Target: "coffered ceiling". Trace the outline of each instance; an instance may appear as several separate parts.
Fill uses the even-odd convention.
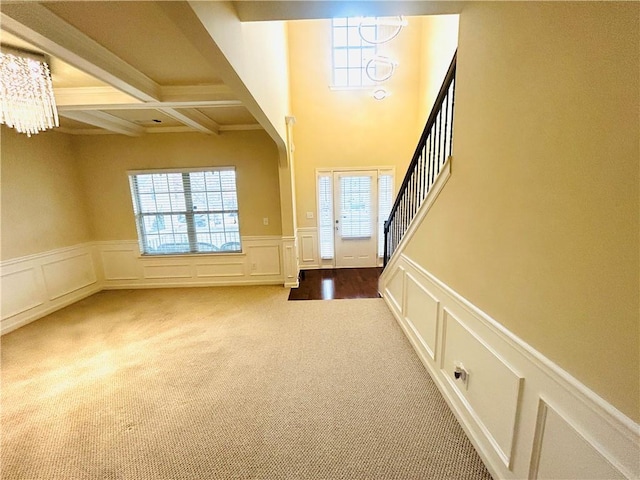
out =
[[[1,9],[1,42],[3,47],[45,54],[49,61],[60,120],[60,131],[72,134],[98,134],[111,133],[138,136],[146,133],[195,131],[215,135],[228,130],[261,129],[260,125],[220,77],[214,64],[206,59],[184,33],[186,26],[197,20],[188,10],[186,2],[70,2],[3,2]]]

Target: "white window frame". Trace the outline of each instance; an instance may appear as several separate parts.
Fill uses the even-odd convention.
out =
[[[316,169],[316,185],[317,229],[318,252],[320,264],[326,267],[330,267],[335,264],[334,217],[335,206],[333,196],[335,189],[333,182],[333,173],[338,172],[377,171],[376,183],[377,195],[378,199],[376,207],[376,224],[373,228],[376,238],[376,250],[380,262],[384,253],[383,248],[384,236],[383,227],[385,219],[380,214],[381,201],[380,198],[380,177],[385,176],[391,176],[391,196],[390,205],[392,206],[397,194],[395,182],[395,167],[391,166],[373,167],[331,168],[322,168]],[[330,186],[329,198],[331,202],[331,224],[324,227],[331,232],[331,255],[327,255],[327,246],[323,245],[322,236],[322,208],[319,195],[319,182],[321,177],[329,178]],[[382,250],[380,247],[382,241]]]
[[[359,23],[361,19],[358,17],[339,17],[331,20],[331,42],[332,62],[331,89],[335,90],[339,90],[343,89],[347,90],[351,89],[355,90],[366,89],[376,85],[376,82],[370,79],[365,72],[366,68],[367,62],[374,59],[378,54],[378,45],[363,40],[358,33],[357,42],[351,42],[355,36],[350,34],[350,30],[357,32]],[[336,38],[343,29],[345,33],[346,44],[342,44],[336,45]],[[341,71],[346,71],[346,83],[337,81],[337,74]],[[355,72],[358,71],[359,81],[352,81],[352,76],[349,72]],[[344,56],[346,63],[340,61],[343,56],[340,52],[347,52]],[[337,22],[345,22],[345,25],[336,25]]]
[[[232,166],[217,167],[166,169],[133,170],[127,172],[140,250],[143,256],[189,255],[242,253],[239,219],[238,193],[236,169]],[[192,188],[191,173],[219,173],[231,171],[234,173],[234,190],[223,188],[220,178],[219,189],[210,189],[205,185],[204,190],[196,190]],[[182,176],[182,190],[171,190],[168,183],[168,190],[155,191],[155,184],[152,192],[140,192],[138,177],[152,175],[169,175],[178,174]],[[171,224],[165,233],[149,233],[144,220],[149,217],[163,217],[163,227],[166,223],[165,217],[169,217]],[[207,208],[198,210],[195,205],[194,195],[207,195],[220,193],[221,208],[213,208],[206,199]],[[143,195],[153,195],[156,209],[150,209],[142,204]],[[156,195],[168,195],[170,208],[158,207]],[[187,232],[176,230],[176,218],[181,219]],[[222,248],[217,247],[213,242],[213,235],[223,238]],[[230,206],[225,206],[224,194],[232,194],[233,199]],[[226,222],[231,216],[235,223],[231,229],[227,229]],[[203,230],[197,219],[202,216],[207,229]],[[161,242],[173,236],[174,243]],[[221,222],[215,222],[212,231],[211,222],[220,218]],[[204,242],[201,238],[209,236],[210,242]],[[174,200],[180,205],[174,209]],[[222,229],[215,227],[222,224]],[[187,247],[176,247],[183,244]],[[152,241],[157,236],[157,242]],[[163,250],[162,245],[168,245]],[[185,241],[176,241],[176,238]]]

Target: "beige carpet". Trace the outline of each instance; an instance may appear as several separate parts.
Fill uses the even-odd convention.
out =
[[[103,292],[2,337],[2,479],[154,479],[158,478],[299,479],[489,479],[489,474],[381,299],[287,302],[288,290],[278,287],[237,287]]]

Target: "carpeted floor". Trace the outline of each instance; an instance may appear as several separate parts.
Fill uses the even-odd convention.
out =
[[[100,293],[2,337],[2,425],[1,477],[5,479],[250,479],[490,479],[489,474],[381,299],[287,302],[288,290],[278,287],[241,287],[115,291]]]

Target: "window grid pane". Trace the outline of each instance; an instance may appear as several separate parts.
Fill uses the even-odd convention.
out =
[[[372,236],[371,213],[371,177],[367,176],[340,177],[341,225],[341,234],[342,238],[367,238]]]
[[[129,175],[141,249],[144,254],[162,254],[214,252],[220,251],[231,252],[241,252],[241,243],[239,229],[235,170],[226,168],[195,172],[178,172]],[[191,199],[191,204],[187,206],[187,199]]]
[[[352,18],[337,18],[332,21],[333,84],[337,87],[361,87],[375,84],[366,75],[364,71],[367,63],[370,59],[374,58],[377,52],[377,46],[364,41],[359,32],[359,27],[362,19],[354,17]],[[375,21],[365,26],[367,38],[377,38],[377,25]]]

